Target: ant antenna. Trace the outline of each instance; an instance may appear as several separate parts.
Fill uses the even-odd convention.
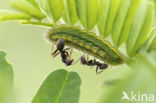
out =
[[[80,58],[72,64],[73,65],[77,63],[80,59]]]

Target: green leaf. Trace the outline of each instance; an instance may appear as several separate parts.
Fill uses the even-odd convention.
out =
[[[13,83],[13,71],[12,67],[7,61],[5,58],[6,57],[6,53],[1,51],[0,52],[0,77],[4,77],[4,79],[6,79],[9,83],[10,84],[12,85]]]
[[[150,45],[149,46],[147,51],[149,51],[156,50],[156,36],[152,41]]]
[[[14,79],[13,73],[13,69],[11,65],[9,64],[5,58],[6,57],[6,53],[5,53],[1,51],[0,52],[0,103],[7,103],[5,102],[9,100],[5,100],[7,99],[5,98],[11,94],[11,89],[13,86],[13,77]]]
[[[52,22],[52,19],[49,15],[45,8],[45,4],[46,0],[36,0],[36,2],[38,5],[43,14],[45,15],[50,22]]]
[[[104,37],[106,37],[112,32],[112,28],[114,20],[118,10],[118,9],[120,5],[120,1],[122,0],[110,0],[109,12],[108,10],[108,12],[106,25],[104,29],[105,29]]]
[[[41,7],[43,7],[43,8],[47,13],[51,19],[55,22],[59,20],[63,13],[63,7],[64,9],[63,5],[63,1],[61,0],[44,0],[46,1],[40,0],[40,2],[44,3],[40,5],[45,5]]]
[[[64,6],[64,13],[63,18],[66,23],[71,24],[75,24],[77,21],[78,20],[76,10],[75,0],[63,0]]]
[[[148,51],[148,49],[150,46],[152,42],[156,35],[156,27],[153,27],[151,31],[149,32],[149,36],[147,40],[145,42],[142,48],[143,49],[146,51]]]
[[[122,27],[122,30],[121,30],[119,39],[117,45],[118,47],[124,42],[127,40],[130,29],[131,24],[135,13],[138,6],[140,2],[140,0],[131,0],[131,4],[127,13],[125,21]]]
[[[138,8],[134,17],[131,27],[130,31],[126,45],[127,52],[129,56],[134,56],[138,51],[143,44],[146,40],[148,38],[148,34],[150,30],[152,25],[153,15],[154,10],[154,6],[153,2],[145,1],[147,0],[142,0],[141,3]]]
[[[14,20],[30,20],[31,18],[29,15],[22,13],[10,10],[0,10],[0,21]]]
[[[77,14],[81,23],[85,28],[89,30],[93,28],[95,25],[97,21],[98,9],[98,0],[76,0],[76,4]]]
[[[28,2],[34,7],[38,9],[39,9],[39,7],[35,0],[25,0]]]
[[[132,24],[133,17],[136,11],[136,7],[137,8],[140,1],[141,0],[122,0],[118,11],[117,14],[117,16],[115,17],[112,33],[112,38],[114,42],[114,43],[116,46],[120,46],[121,44],[127,40],[128,35],[130,28],[131,22]]]
[[[155,97],[156,93],[156,79],[155,81],[156,75],[156,64],[155,66],[156,58],[156,52],[154,52],[150,54],[143,53],[145,54],[139,54],[135,59],[131,65],[132,70],[133,69],[131,72],[127,72],[126,75],[128,75],[124,77],[122,81],[118,83],[114,86],[108,89],[106,93],[106,90],[104,91],[102,96],[101,97],[101,101],[98,103],[156,103],[153,101],[154,102],[149,101],[149,96],[151,101],[152,100],[150,94],[154,95]],[[124,97],[123,92],[125,92],[128,96],[130,99],[131,100],[122,99],[123,95]],[[141,98],[139,102],[139,95],[142,99],[141,94],[147,94],[147,102],[146,100],[146,96],[144,97],[142,102]],[[134,97],[138,100],[136,101],[135,102],[134,98],[132,102],[132,92],[137,95]]]
[[[32,102],[33,103],[78,103],[80,92],[80,86],[81,82],[80,78],[78,74],[74,72],[69,72],[65,70],[61,69],[63,70],[57,70],[55,71],[50,74],[49,75],[43,83],[37,93]]]
[[[25,13],[36,19],[40,20],[44,18],[45,18],[45,14],[44,16],[43,14],[40,10],[39,8],[36,8],[31,5],[31,4],[24,0],[15,0],[11,2],[11,7],[17,10],[18,11]]]
[[[106,23],[107,21],[107,17],[110,4],[110,0],[100,0],[99,3],[98,16],[97,25],[99,33],[99,34],[104,36]]]

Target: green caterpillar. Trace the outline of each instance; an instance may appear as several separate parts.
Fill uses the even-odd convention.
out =
[[[86,30],[81,30],[81,28],[76,26],[66,25],[59,25],[55,26],[52,26],[54,27],[50,30],[49,31],[46,36],[48,40],[54,43],[55,44],[57,40],[61,38],[62,39],[65,41],[65,45],[74,47],[74,48],[84,52],[92,56],[111,65],[115,65],[122,64],[124,61],[123,57],[121,56],[119,52],[112,47],[109,42],[106,41],[102,38],[91,32],[85,31]]]

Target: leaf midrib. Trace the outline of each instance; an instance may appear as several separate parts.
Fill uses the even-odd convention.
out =
[[[66,83],[69,76],[69,72],[67,72],[66,76],[61,88],[60,89],[59,93],[58,94],[55,102],[53,103],[58,103],[58,102],[60,98],[64,88]]]

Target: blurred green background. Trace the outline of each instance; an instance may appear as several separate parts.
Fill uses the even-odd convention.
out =
[[[18,103],[28,103],[30,102],[37,91],[42,82],[46,77],[49,73],[57,69],[66,69],[70,71],[74,71],[78,73],[80,76],[82,80],[81,91],[80,99],[80,103],[95,103],[99,100],[104,88],[108,89],[106,88],[108,87],[103,86],[103,82],[109,80],[119,78],[123,76],[122,74],[127,71],[126,66],[110,67],[98,76],[95,72],[95,67],[91,69],[89,67],[81,65],[78,63],[72,66],[68,67],[64,66],[64,65],[61,61],[61,59],[58,55],[56,58],[52,59],[50,55],[51,49],[51,44],[47,42],[48,41],[44,38],[44,34],[45,34],[47,29],[39,27],[31,26],[22,26],[20,25],[16,22],[3,22],[1,23],[0,24],[0,50],[5,51],[8,55],[7,57],[9,61],[13,66],[14,70],[14,85],[16,97],[15,102]],[[0,0],[0,7],[1,9],[8,8],[8,1],[10,0]],[[71,57],[77,60],[82,54],[83,53],[77,51],[73,51],[73,56]]]

